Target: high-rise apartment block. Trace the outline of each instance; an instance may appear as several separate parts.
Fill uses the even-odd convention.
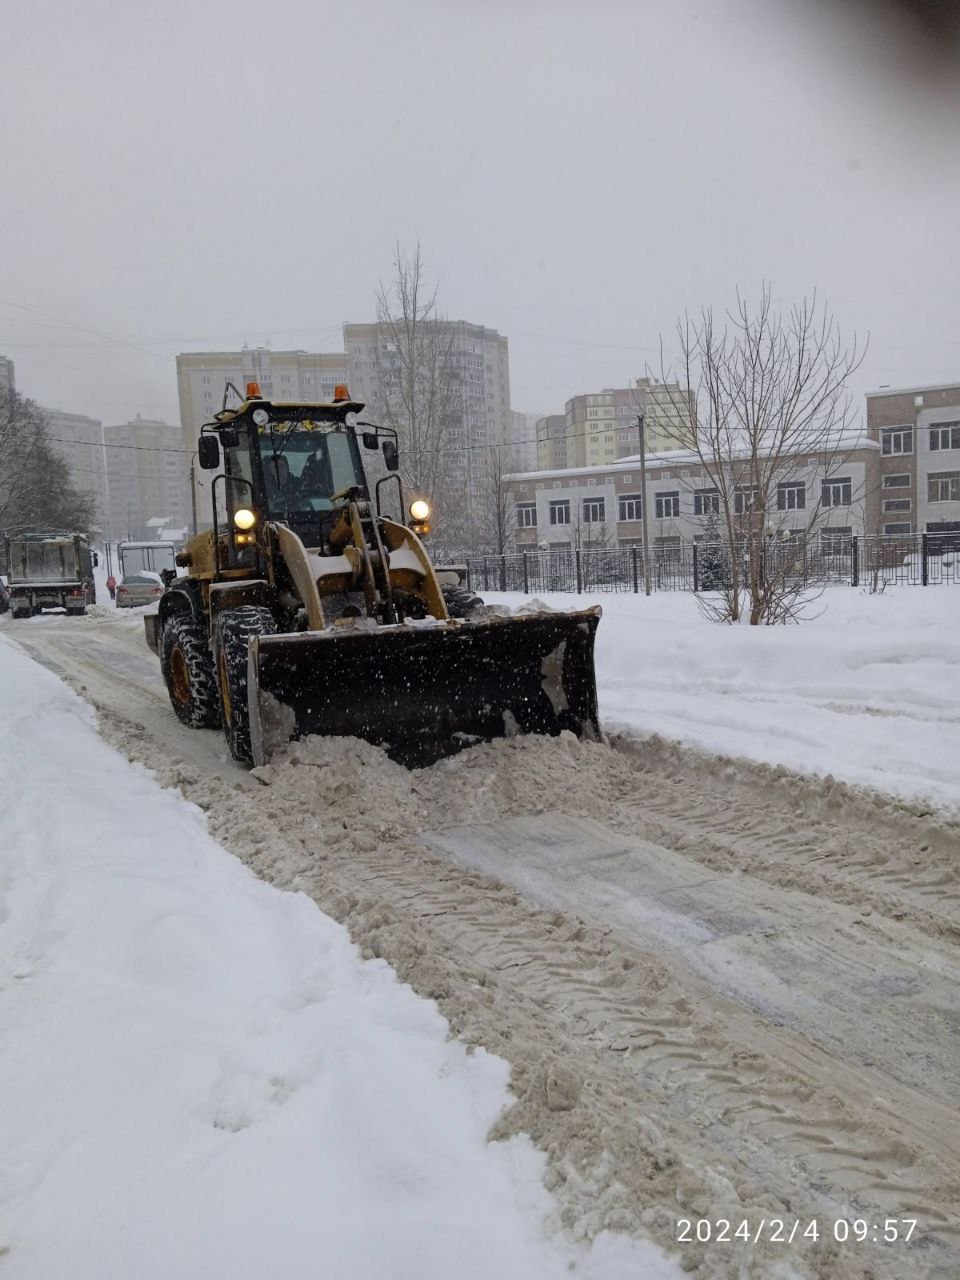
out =
[[[566,419],[564,414],[542,416],[536,423],[537,451],[537,469],[561,469],[567,466],[567,448]]]
[[[564,415],[548,415],[536,423],[537,449],[537,466],[549,469],[603,465],[634,454],[639,450],[639,418],[643,415],[645,448],[654,453],[683,447],[696,414],[694,399],[675,384],[660,383],[648,378],[640,378],[629,387],[604,389],[598,392],[579,394],[566,401]]]
[[[187,456],[181,433],[175,426],[158,421],[138,417],[124,424],[105,427],[103,432],[107,471],[107,540],[184,537],[190,524],[190,502],[187,483]]]
[[[525,413],[511,410],[509,416],[509,447],[502,450],[502,470],[507,471],[524,471],[536,469],[538,465],[538,438],[537,425],[543,416],[539,414]]]
[[[456,416],[445,434],[444,448],[449,451],[446,469],[448,503],[457,502],[465,528],[475,523],[490,472],[489,446],[509,443],[511,422],[508,341],[495,330],[463,321],[440,320],[427,322],[445,349],[445,360],[454,367],[459,394]],[[385,327],[376,323],[362,324],[346,323],[343,329],[351,394],[368,403],[372,414],[377,415],[395,393],[391,384],[392,365],[399,363]]]
[[[15,388],[14,365],[13,361],[6,357],[0,355],[0,395],[14,392]]]
[[[101,421],[86,416],[57,409],[42,408],[47,427],[47,442],[50,450],[60,458],[67,467],[69,481],[74,489],[90,498],[94,506],[93,517],[95,527],[105,528],[108,512],[106,470]]]

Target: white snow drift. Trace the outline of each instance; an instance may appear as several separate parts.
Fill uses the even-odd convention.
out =
[[[200,812],[123,760],[97,737],[89,709],[56,678],[0,639],[2,868],[0,918],[0,1264],[10,1280],[187,1280],[322,1277],[331,1280],[521,1277],[679,1275],[655,1248],[604,1235],[587,1254],[548,1232],[552,1203],[542,1186],[543,1159],[525,1139],[490,1145],[485,1135],[508,1098],[506,1063],[451,1041],[436,1007],[400,985],[384,961],[362,962],[343,930],[304,896],[278,891],[261,882],[207,836]]]
[[[960,586],[892,588],[882,594],[839,588],[827,592],[811,608],[818,615],[796,627],[722,626],[702,618],[691,593],[620,594],[548,595],[541,598],[556,609],[598,603],[604,608],[595,646],[601,726],[659,734],[711,752],[782,765],[794,771],[835,777],[904,799],[931,804],[948,813],[960,810]],[[490,604],[530,605],[524,595],[484,593]]]

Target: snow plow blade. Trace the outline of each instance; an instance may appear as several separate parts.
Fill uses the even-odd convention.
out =
[[[249,703],[253,763],[264,764],[272,751],[287,741],[309,735],[357,736],[384,747],[392,758],[409,767],[422,767],[475,743],[518,734],[557,734],[566,729],[585,737],[599,737],[593,649],[600,608],[568,613],[555,612],[420,625],[332,628],[319,632],[254,637],[249,646]]]

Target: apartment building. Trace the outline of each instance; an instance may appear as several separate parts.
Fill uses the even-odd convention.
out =
[[[15,386],[14,365],[13,361],[6,357],[0,355],[0,395],[11,393],[15,391]]]
[[[158,538],[159,530],[183,532],[190,526],[190,501],[188,485],[188,458],[181,433],[177,427],[160,421],[143,419],[138,415],[132,421],[103,428],[104,450],[106,457],[106,532],[108,540]]]
[[[960,383],[943,385],[879,390],[867,394],[867,435],[879,445],[879,477],[871,514],[883,534],[930,533],[960,538]]]
[[[231,352],[182,353],[176,357],[181,428],[188,459],[196,450],[201,427],[222,407],[227,384],[232,383],[242,397],[247,381],[258,381],[264,396],[284,400],[331,400],[336,384],[348,381],[346,355],[342,353],[312,353],[298,350],[278,351],[262,346]],[[212,512],[209,493],[212,475],[193,468],[199,527],[205,527],[211,522]],[[237,404],[236,398],[231,394],[228,404]]]
[[[56,409],[41,408],[46,421],[48,446],[66,465],[71,486],[91,499],[93,506],[93,525],[103,527],[108,514],[106,464],[101,421],[83,415]]]
[[[647,378],[638,378],[629,386],[576,395],[566,402],[564,415],[553,415],[542,419],[537,423],[538,467],[580,467],[602,465],[635,454],[639,447],[639,418],[643,416],[645,449],[654,452],[677,448],[689,431],[696,414],[694,399],[675,383],[666,384]]]
[[[719,493],[694,453],[676,450],[646,456],[646,490],[642,489],[638,455],[591,467],[553,469],[506,477],[516,506],[516,549],[564,550],[574,546],[628,546],[642,543],[642,508],[646,500],[651,545],[663,550],[702,540],[708,519],[720,512]],[[870,494],[875,492],[880,445],[856,437],[842,443],[832,457],[800,454],[791,457],[776,488],[775,510],[767,514],[769,525],[780,536],[794,536],[807,532],[816,514],[815,535],[826,548],[867,532]],[[746,486],[734,492],[737,514],[748,514],[753,492]]]
[[[476,530],[482,522],[485,490],[490,478],[490,446],[509,443],[511,426],[508,339],[493,329],[466,321],[429,321],[428,331],[443,344],[445,362],[454,369],[457,392],[457,418],[446,431],[447,465],[447,503],[458,509],[462,531]],[[351,394],[367,403],[373,416],[381,415],[393,396],[400,376],[399,359],[384,327],[376,323],[344,323],[343,332]]]
[[[565,414],[546,415],[537,420],[535,429],[537,444],[537,459],[536,468],[541,470],[562,469],[567,466],[567,443]]]
[[[510,410],[508,420],[508,439],[511,446],[503,451],[503,469],[517,472],[533,470],[539,466],[538,453],[538,434],[537,427],[542,415]]]

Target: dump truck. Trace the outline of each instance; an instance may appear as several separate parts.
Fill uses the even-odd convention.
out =
[[[385,748],[393,758],[411,767],[424,765],[478,742],[524,733],[599,735],[593,649],[600,608],[516,616],[485,609],[455,574],[433,564],[424,544],[432,516],[426,497],[404,493],[396,430],[358,419],[364,407],[341,386],[330,403],[283,403],[264,399],[253,382],[238,407],[222,410],[200,430],[199,468],[219,472],[211,481],[212,528],[194,537],[177,556],[182,575],[168,584],[155,614],[145,617],[147,643],[158,656],[173,710],[182,722],[192,727],[221,727],[234,759],[263,765],[277,746],[309,734],[359,737]],[[368,477],[365,450],[376,457]]]
[[[8,587],[12,617],[16,619],[26,618],[47,608],[63,608],[70,615],[83,615],[89,604],[95,603],[96,593],[93,570],[98,563],[98,555],[90,547],[85,535],[77,532],[50,531],[25,533],[8,537],[5,542],[5,552],[8,571]]]

